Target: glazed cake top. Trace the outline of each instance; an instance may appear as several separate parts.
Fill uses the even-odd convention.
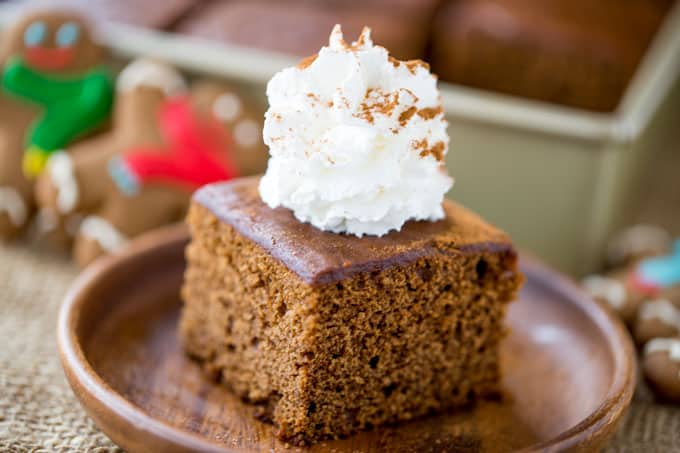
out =
[[[442,253],[441,244],[447,244],[449,251],[452,247],[463,253],[512,251],[512,245],[507,235],[483,221],[479,216],[450,201],[444,201],[446,218],[437,222],[423,221],[410,221],[398,232],[394,231],[381,237],[373,236],[359,237],[322,231],[309,224],[299,222],[287,208],[270,209],[261,199],[258,192],[259,177],[250,177],[206,186],[196,192],[194,201],[209,210],[221,221],[233,227],[242,235],[262,247],[307,283],[315,286],[339,281],[355,273],[379,270],[392,265],[406,264],[424,256]]]

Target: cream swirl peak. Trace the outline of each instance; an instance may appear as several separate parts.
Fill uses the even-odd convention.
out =
[[[268,82],[267,91],[270,106],[265,116],[264,141],[269,147],[271,156],[259,189],[263,201],[273,208],[281,206],[291,209],[298,220],[310,223],[321,230],[358,235],[383,235],[402,226],[408,220],[437,220],[445,217],[441,201],[454,182],[447,174],[443,164],[449,142],[436,79],[422,61],[399,61],[389,56],[387,49],[373,44],[369,29],[365,27],[358,40],[350,45],[344,41],[340,26],[336,24],[330,36],[329,45],[295,67],[285,68]]]

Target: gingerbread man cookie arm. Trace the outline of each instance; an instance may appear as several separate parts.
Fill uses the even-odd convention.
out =
[[[134,148],[127,151],[124,156],[113,159],[110,164],[110,174],[122,192],[131,196],[137,193],[144,183],[162,183],[183,187],[191,191],[202,185],[219,180],[227,180],[236,176],[238,172],[228,155],[230,144],[227,135],[219,124],[207,118],[199,118],[188,99],[176,99],[165,103],[161,108],[159,116],[159,125],[167,143],[164,147],[154,149]]]

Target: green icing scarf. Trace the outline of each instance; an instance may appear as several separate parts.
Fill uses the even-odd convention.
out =
[[[29,131],[23,166],[24,173],[30,177],[35,177],[41,172],[51,154],[65,147],[75,139],[102,124],[110,114],[113,102],[114,90],[113,81],[104,67],[96,67],[81,76],[63,77],[44,74],[29,67],[19,58],[14,58],[6,65],[2,81],[3,88],[9,93],[40,105],[44,108],[44,112],[36,121]]]

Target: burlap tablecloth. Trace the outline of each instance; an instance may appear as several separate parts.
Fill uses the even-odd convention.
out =
[[[22,452],[95,451],[120,451],[106,436],[99,431],[78,404],[65,379],[59,362],[55,334],[57,311],[62,297],[77,271],[64,257],[38,252],[24,245],[0,246],[0,451]],[[680,407],[656,405],[645,387],[636,393],[636,398],[625,424],[609,446],[608,452],[640,452],[647,453],[680,451]]]

